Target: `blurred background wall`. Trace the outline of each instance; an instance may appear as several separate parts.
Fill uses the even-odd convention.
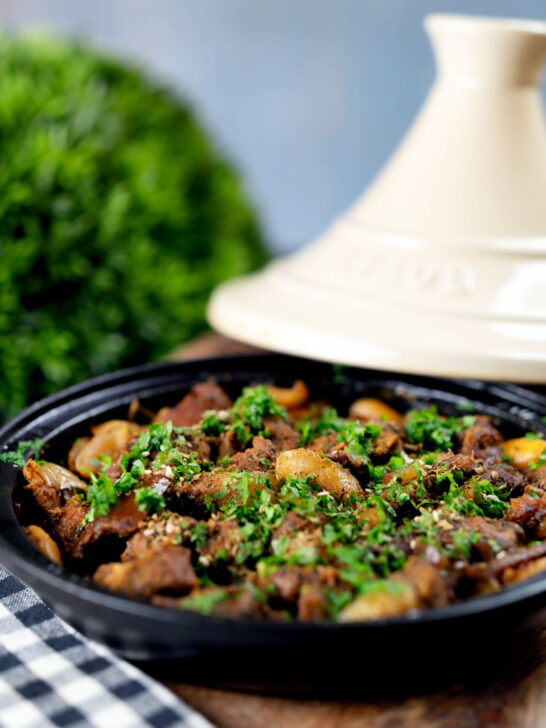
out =
[[[289,251],[316,235],[361,192],[390,153],[417,110],[434,76],[432,56],[420,22],[426,13],[438,11],[545,18],[545,0],[459,0],[455,2],[415,0],[0,0],[0,25],[13,31],[32,26],[47,26],[63,34],[81,35],[142,63],[193,101],[226,154],[237,163],[260,213],[272,248],[279,253]]]

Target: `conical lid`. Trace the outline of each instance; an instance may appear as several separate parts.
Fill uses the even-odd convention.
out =
[[[211,324],[222,333],[259,346],[318,359],[389,370],[527,382],[546,383],[546,124],[538,86],[546,52],[546,22],[433,14],[424,21],[436,55],[437,78],[419,114],[402,143],[369,189],[322,235],[296,254],[272,263],[261,272],[220,286],[211,299],[208,313]]]

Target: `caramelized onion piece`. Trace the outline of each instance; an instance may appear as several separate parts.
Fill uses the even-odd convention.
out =
[[[57,545],[50,535],[44,531],[41,527],[35,525],[31,525],[25,528],[25,532],[33,544],[40,552],[54,563],[58,565],[62,564],[61,554]]]
[[[34,472],[43,480],[46,485],[62,491],[77,489],[86,491],[88,486],[71,471],[55,463],[39,461],[32,461],[32,465]]]
[[[76,461],[79,455],[82,450],[91,439],[90,437],[81,437],[76,440],[73,444],[68,454],[67,459],[68,466],[72,471],[76,471]]]
[[[546,440],[538,438],[534,439],[529,439],[525,437],[505,441],[502,446],[504,453],[510,458],[510,462],[518,469],[524,469],[528,468],[531,461],[537,461],[542,452],[546,449]]]
[[[353,494],[363,495],[358,480],[340,464],[327,459],[321,452],[304,448],[299,448],[292,450],[285,450],[278,455],[276,463],[277,475],[281,478],[312,475],[319,486],[341,500],[347,498]]]
[[[408,466],[399,471],[395,472],[387,473],[383,476],[382,481],[386,486],[392,481],[396,480],[396,483],[404,486],[417,479],[418,475],[417,471],[414,465],[408,465]]]
[[[404,417],[397,411],[382,401],[374,398],[364,398],[354,401],[348,412],[350,417],[364,420],[381,419],[398,424],[403,424]]]
[[[402,582],[390,584],[384,589],[379,589],[370,593],[359,596],[342,610],[337,619],[342,622],[355,621],[368,621],[390,617],[402,614],[412,609],[419,607],[419,599],[416,590],[409,584]]]
[[[289,388],[285,388],[274,386],[268,386],[267,390],[269,394],[275,401],[279,405],[284,407],[288,410],[296,409],[304,405],[308,400],[310,395],[308,387],[302,380],[298,380]]]
[[[98,470],[97,464],[93,462],[97,460],[100,455],[113,455],[123,450],[131,438],[139,433],[141,428],[134,423],[121,420],[111,420],[91,428],[94,436],[85,439],[76,441],[68,457],[71,467],[83,477],[87,478]]]

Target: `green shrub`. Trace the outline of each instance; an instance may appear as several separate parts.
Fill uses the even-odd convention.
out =
[[[255,219],[233,171],[217,154],[189,108],[138,71],[82,45],[44,37],[0,38],[0,418],[11,414],[32,400],[90,376],[132,364],[155,360],[205,328],[204,309],[210,290],[223,279],[257,268],[266,257]]]

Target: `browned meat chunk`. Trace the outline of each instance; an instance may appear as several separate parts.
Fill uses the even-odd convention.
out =
[[[372,459],[382,461],[396,453],[400,449],[401,443],[401,429],[394,424],[382,421],[373,421],[382,428],[377,439],[373,442],[373,446],[370,454]]]
[[[272,551],[276,547],[281,549],[284,557],[288,559],[292,556],[302,553],[309,553],[311,549],[319,556],[323,555],[324,551],[324,545],[321,539],[321,531],[319,526],[303,519],[301,519],[295,514],[288,514],[283,520],[280,527],[273,533],[272,540]],[[298,524],[302,525],[298,529]]]
[[[95,572],[93,580],[102,586],[134,596],[149,597],[158,592],[166,590],[182,593],[189,591],[199,584],[191,563],[191,550],[181,546],[164,546],[152,549],[146,552],[139,558],[124,562],[117,562],[102,564]]]
[[[122,562],[138,557],[151,548],[158,546],[182,544],[191,541],[192,530],[198,522],[190,516],[185,516],[174,513],[165,512],[160,516],[155,513],[139,525],[140,530],[130,537],[121,556]]]
[[[62,491],[58,486],[42,475],[39,465],[33,460],[29,460],[25,465],[23,471],[24,475],[28,482],[25,488],[31,490],[37,503],[46,513],[50,513],[53,509],[62,507]]]
[[[183,435],[185,436],[179,438],[178,443],[178,448],[183,452],[189,454],[194,453],[200,462],[208,462],[211,458],[211,446],[207,437],[196,429],[193,429]]]
[[[530,494],[525,494],[518,498],[514,498],[510,500],[510,506],[506,512],[505,517],[508,520],[519,524],[523,527],[530,537],[538,539],[542,538],[546,538],[546,496],[539,493],[540,497],[536,497]]]
[[[522,566],[546,555],[546,541],[532,546],[525,546],[515,549],[507,555],[500,558],[493,559],[488,562],[484,563],[483,562],[471,564],[465,568],[465,575],[472,579],[485,579],[494,576],[501,575],[506,569],[518,569]]]
[[[220,507],[231,501],[243,504],[244,498],[251,499],[256,492],[265,489],[269,489],[268,482],[262,472],[249,473],[246,483],[248,487],[247,494],[243,483],[236,473],[225,471],[218,471],[214,472],[203,472],[189,482],[179,483],[174,487],[175,494],[194,501],[201,505],[209,508],[213,506]]]
[[[309,443],[308,448],[314,450],[321,452],[326,455],[329,459],[344,465],[348,464],[359,465],[356,461],[352,460],[350,455],[346,449],[346,444],[342,442],[338,442],[338,436],[336,432],[321,436]]]
[[[315,514],[313,517],[313,522],[304,518],[294,512],[290,512],[284,516],[280,526],[272,533],[271,550],[277,549],[281,548],[286,559],[304,549],[308,553],[312,550],[316,553],[319,558],[325,556],[325,547],[321,539],[321,533],[320,526],[325,523],[326,517],[322,514]]]
[[[439,570],[426,561],[412,555],[406,562],[401,572],[395,574],[392,578],[393,581],[403,581],[411,586],[418,598],[420,605],[425,605],[435,607],[443,606],[448,603],[448,592],[446,584]]]
[[[475,471],[476,464],[473,457],[461,454],[454,455],[450,452],[439,454],[438,461],[426,469],[418,468],[422,475],[425,488],[430,489],[436,486],[442,481],[442,476],[449,472],[460,471],[466,477]],[[397,484],[405,485],[417,480],[418,476],[416,468],[412,463],[405,468],[398,472],[386,473],[383,477],[383,483],[388,484],[395,480]],[[410,495],[415,495],[415,487],[410,493]],[[450,484],[446,478],[446,486]]]
[[[298,566],[292,566],[278,568],[265,582],[269,592],[272,596],[276,596],[285,601],[290,602],[294,601],[297,597],[303,582],[302,568]]]
[[[88,507],[83,505],[78,497],[72,497],[63,508],[55,509],[51,514],[50,521],[52,533],[63,554],[68,557],[77,544],[79,536],[82,530],[82,522],[88,511]]]
[[[291,565],[279,567],[275,572],[259,580],[258,584],[272,597],[289,603],[297,600],[303,585],[307,585],[322,589],[332,589],[339,584],[339,577],[336,569],[332,566],[319,565],[315,568],[308,566]]]
[[[276,449],[271,441],[260,436],[255,436],[252,440],[252,447],[247,449],[232,456],[232,465],[233,469],[249,471],[267,471],[274,467],[276,456]]]
[[[212,615],[248,619],[260,619],[268,614],[264,606],[254,593],[247,588],[240,588],[235,590],[230,591],[228,599],[218,602],[214,607],[212,611]]]
[[[164,494],[171,487],[173,480],[172,469],[170,472],[163,468],[154,470],[143,478],[141,482],[142,487],[152,487],[156,489],[159,494]]]
[[[144,517],[143,513],[137,509],[134,499],[134,494],[123,496],[107,515],[96,519],[90,523],[86,524],[72,553],[72,558],[84,558],[90,550],[100,541],[106,538],[124,539],[136,531]]]
[[[518,568],[507,568],[503,574],[503,583],[508,584],[524,580],[543,572],[546,571],[546,557],[542,557],[524,564]]]
[[[208,381],[193,386],[185,397],[174,408],[163,408],[157,415],[154,421],[159,422],[172,421],[174,426],[190,426],[198,423],[207,410],[224,410],[231,407],[232,402],[223,389],[213,381]]]
[[[477,465],[474,457],[462,453],[454,454],[450,452],[439,453],[437,462],[432,465],[431,472],[436,473],[441,472],[458,470],[462,472],[465,477],[473,474],[476,470]]]
[[[462,519],[457,523],[467,531],[475,533],[480,535],[479,539],[473,544],[473,548],[481,560],[487,561],[495,557],[501,551],[511,551],[522,543],[524,536],[524,531],[518,524],[491,518],[476,516]]]
[[[299,532],[310,531],[315,530],[317,525],[312,523],[295,512],[291,511],[285,515],[279,527],[273,532],[272,537],[273,540],[278,539],[282,537],[291,538]]]
[[[303,621],[318,621],[323,619],[328,615],[329,609],[329,603],[327,598],[323,591],[315,586],[308,584],[304,584],[301,590],[298,600],[298,618]]]
[[[459,433],[460,445],[460,452],[469,456],[473,454],[482,459],[486,456],[494,461],[496,457],[499,463],[502,459],[502,449],[498,447],[503,440],[501,433],[490,423],[489,418],[477,415],[474,425],[467,429],[463,430]]]
[[[264,425],[268,434],[268,438],[272,443],[277,453],[283,450],[289,450],[295,448],[299,442],[300,438],[300,434],[289,424],[280,417],[268,417],[264,419]]]
[[[201,462],[210,461],[211,455],[211,447],[205,436],[200,433],[193,434],[189,440],[188,446],[191,451],[196,453],[197,457]]]
[[[151,535],[147,535],[144,530],[140,530],[130,537],[122,554],[121,555],[121,561],[128,561],[142,557],[145,553],[151,549],[153,545],[153,539]],[[169,546],[172,543],[169,539]]]
[[[485,479],[489,480],[493,485],[498,486],[505,484],[509,492],[513,493],[518,491],[522,492],[525,481],[525,477],[521,472],[511,465],[503,463],[497,463],[488,467],[480,467],[478,463],[476,470],[476,477],[478,481]]]
[[[236,555],[239,543],[243,540],[239,527],[235,521],[230,519],[226,520],[220,520],[212,518],[207,521],[206,527],[209,538],[204,547],[198,549],[201,555],[200,559],[201,563],[206,563],[217,558],[220,553],[224,552],[226,559],[232,560]]]
[[[231,456],[241,448],[237,435],[234,431],[228,430],[220,435],[218,438],[218,459],[221,460]]]
[[[530,481],[530,485],[525,486],[525,492],[527,493],[532,490],[536,493],[543,492],[541,493],[546,493],[546,465],[539,467],[534,471],[531,471],[528,476],[528,480]]]
[[[345,442],[339,441],[337,432],[320,437],[311,442],[308,447],[322,452],[330,459],[343,465],[349,465],[357,471],[363,467],[367,467],[367,460],[350,452]],[[370,453],[371,458],[377,462],[383,461],[399,450],[401,443],[398,426],[378,420],[378,422],[373,422],[382,428],[376,440],[372,442]]]

